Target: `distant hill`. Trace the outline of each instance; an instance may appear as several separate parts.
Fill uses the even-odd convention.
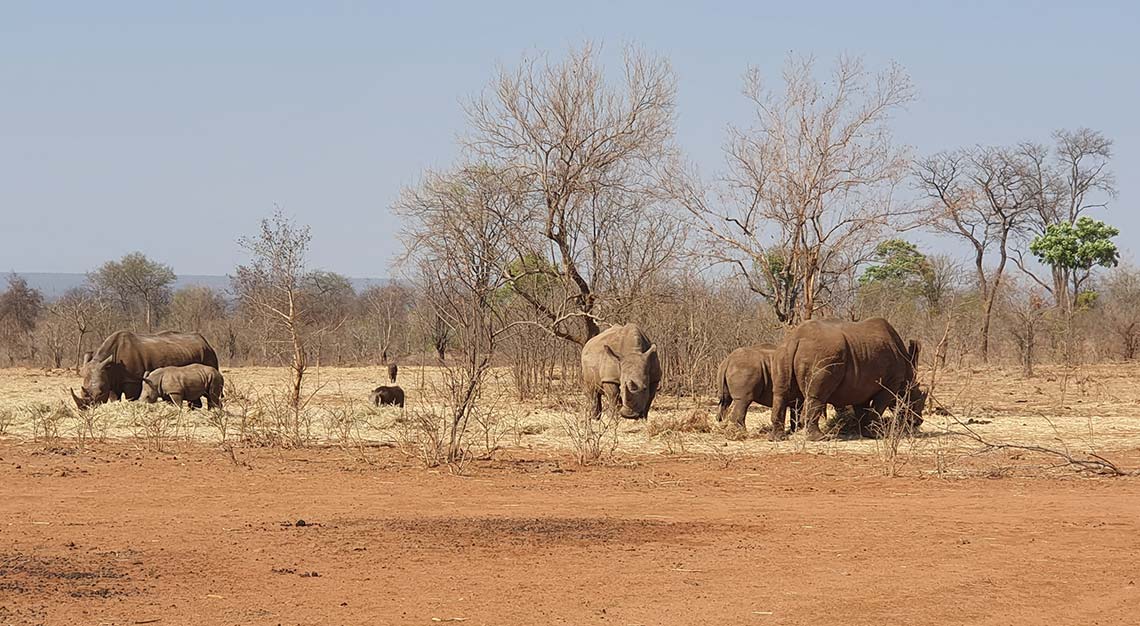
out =
[[[48,301],[57,298],[69,289],[87,284],[86,274],[65,273],[16,272],[28,282],[29,286],[39,290]],[[225,276],[205,275],[179,275],[174,283],[173,290],[192,285],[209,287],[216,290],[228,292],[230,285],[229,277]],[[367,278],[348,278],[358,293],[372,286],[389,284],[391,279]],[[0,278],[6,279],[8,273],[4,273]],[[0,283],[1,291],[4,283]]]

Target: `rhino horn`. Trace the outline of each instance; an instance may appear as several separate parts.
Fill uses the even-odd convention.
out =
[[[85,409],[88,403],[81,399],[75,392],[73,388],[69,388],[72,397],[76,404],[79,409]]]

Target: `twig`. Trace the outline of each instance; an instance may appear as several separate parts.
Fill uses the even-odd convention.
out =
[[[1040,446],[1008,443],[996,443],[987,440],[946,408],[942,407],[955,422],[964,429],[964,432],[950,432],[954,434],[967,437],[984,446],[987,451],[994,450],[1017,450],[1054,456],[1064,460],[1066,466],[1073,466],[1082,471],[1088,471],[1098,475],[1117,476],[1126,476],[1126,472],[1122,471],[1116,464],[1095,453],[1090,453],[1088,458],[1077,458],[1068,452]]]

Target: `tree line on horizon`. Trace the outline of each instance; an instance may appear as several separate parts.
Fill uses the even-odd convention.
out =
[[[231,297],[201,285],[173,290],[174,269],[136,252],[108,262],[88,274],[88,284],[49,302],[14,274],[0,298],[0,347],[9,365],[71,367],[113,329],[202,331],[228,364],[288,365],[294,373],[294,398],[298,400],[304,371],[315,364],[354,365],[412,361],[461,364],[456,393],[471,393],[493,365],[508,365],[520,396],[536,394],[571,376],[579,347],[607,323],[638,322],[661,347],[666,391],[707,394],[718,361],[739,345],[775,340],[785,328],[813,318],[863,319],[880,315],[928,346],[924,354],[940,367],[982,363],[1019,364],[1028,375],[1037,361],[1080,362],[1136,358],[1140,335],[1140,271],[1118,266],[1117,229],[1099,218],[1116,196],[1111,139],[1090,128],[1057,131],[1049,139],[915,155],[893,141],[892,116],[916,98],[914,86],[898,65],[872,73],[857,59],[841,57],[824,77],[812,59],[790,58],[777,82],[750,68],[743,82],[753,117],[726,131],[723,166],[707,174],[688,161],[675,141],[676,83],[667,59],[626,49],[619,72],[606,70],[597,51],[587,45],[555,60],[533,56],[498,73],[484,91],[467,102],[461,157],[452,168],[426,171],[392,206],[404,224],[399,268],[406,280],[356,292],[346,277],[308,266],[309,229],[278,211],[264,220],[260,231],[237,241],[249,259],[231,274]],[[935,234],[954,245],[955,254],[928,254],[907,237],[916,232]]]

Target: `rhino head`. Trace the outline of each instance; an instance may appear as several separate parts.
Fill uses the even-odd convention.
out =
[[[83,381],[80,395],[76,395],[73,389],[71,393],[77,405],[81,409],[109,401],[113,392],[114,367],[113,356],[97,361],[92,358],[90,353],[87,353],[80,371]]]
[[[139,400],[149,403],[155,403],[159,398],[159,390],[157,382],[151,380],[151,376],[152,372],[145,372],[142,378],[142,388]]]
[[[919,384],[913,383],[909,388],[901,404],[901,414],[906,421],[908,427],[914,429],[918,429],[923,423],[922,415],[928,398],[928,393],[921,388]]]
[[[609,355],[618,362],[620,370],[619,380],[621,403],[620,416],[629,419],[646,419],[651,402],[656,393],[658,381],[655,375],[657,354],[655,344],[644,352],[632,352],[619,354],[607,345],[605,349]]]

